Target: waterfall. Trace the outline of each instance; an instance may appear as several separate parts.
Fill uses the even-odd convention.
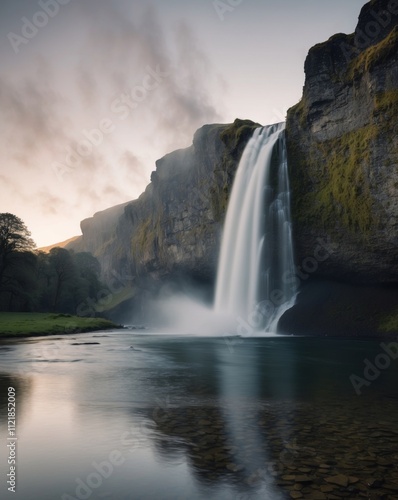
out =
[[[247,322],[254,317],[256,328],[270,332],[276,331],[278,321],[282,314],[294,304],[296,292],[286,281],[295,274],[291,227],[289,182],[285,138],[285,123],[261,128],[257,128],[244,151],[235,178],[227,211],[221,247],[216,285],[215,312],[232,315]]]

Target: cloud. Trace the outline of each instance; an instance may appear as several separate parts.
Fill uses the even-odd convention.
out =
[[[98,100],[99,85],[95,77],[88,69],[81,66],[76,68],[76,84],[78,89],[80,93],[80,98],[83,104],[92,108]]]
[[[145,126],[154,134],[161,134],[167,141],[167,146],[172,147],[191,140],[195,130],[204,124],[220,120],[219,103],[216,96],[225,88],[225,83],[215,71],[209,59],[202,50],[190,27],[182,20],[167,37],[155,11],[152,7],[146,7],[140,14],[132,8],[129,16],[118,6],[106,2],[102,2],[94,17],[90,9],[90,30],[85,48],[82,52],[81,67],[90,68],[90,73],[98,76],[109,92],[109,106],[114,97],[123,92],[129,93],[132,89],[141,84],[148,67],[168,73],[157,89],[149,93],[144,102],[130,113],[128,121],[132,126]]]
[[[33,40],[19,56],[0,68],[0,133],[2,204],[15,210],[17,205],[23,207],[23,218],[36,218],[37,226],[43,226],[43,215],[59,217],[59,226],[69,225],[71,217],[83,218],[97,211],[138,197],[150,180],[149,175],[155,166],[155,160],[174,149],[190,144],[194,131],[204,124],[219,119],[218,103],[214,94],[219,78],[189,26],[182,22],[170,29],[159,17],[155,9],[142,2],[110,2],[106,0],[88,0],[73,3]],[[75,150],[85,137],[83,130],[90,131],[97,128],[103,119],[112,121],[114,128],[89,154],[63,176],[57,176],[53,164],[65,164],[68,152]],[[149,68],[153,71],[167,72],[167,76],[130,110],[128,117],[124,120],[112,110],[112,102],[121,95],[140,87],[148,74]],[[11,196],[10,179],[17,195]]]
[[[68,121],[64,110],[68,108],[68,100],[58,92],[52,81],[52,67],[41,59],[37,59],[35,73],[27,74],[18,79],[4,74],[0,76],[0,107],[2,111],[0,122],[2,133],[0,139],[3,151],[8,160],[14,160],[19,169],[27,169],[35,165],[37,157],[45,150],[52,151],[66,139],[67,135]],[[2,168],[8,168],[3,161]]]
[[[210,61],[200,48],[199,44],[195,39],[194,35],[186,23],[181,22],[174,33],[178,50],[176,65],[176,70],[170,77],[172,84],[168,86],[165,96],[167,113],[163,113],[164,127],[166,129],[173,125],[183,130],[197,128],[206,123],[210,123],[220,119],[218,107],[212,94],[214,90],[213,81],[216,77]],[[219,84],[225,85],[220,78]]]
[[[10,180],[9,174],[0,174],[0,187],[1,191],[7,192],[9,195],[13,196],[17,196],[18,192],[18,187],[16,183],[11,178]],[[0,202],[2,206],[3,204],[2,196],[0,196]],[[4,210],[5,207],[1,208],[0,207],[0,211]]]
[[[119,159],[118,164],[121,168],[125,176],[131,181],[135,183],[148,183],[148,179],[147,170],[140,159],[134,154],[130,150],[126,150]]]
[[[40,211],[44,215],[63,215],[68,208],[68,204],[64,198],[57,196],[43,189],[39,189],[35,196],[35,199]]]

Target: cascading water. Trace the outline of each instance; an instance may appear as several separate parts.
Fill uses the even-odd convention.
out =
[[[244,151],[236,175],[227,212],[218,268],[215,303],[216,312],[242,318],[245,322],[250,318],[256,317],[256,328],[269,332],[276,331],[278,321],[284,312],[294,304],[296,291],[289,283],[289,278],[295,275],[291,228],[289,181],[285,137],[285,123],[256,129]]]

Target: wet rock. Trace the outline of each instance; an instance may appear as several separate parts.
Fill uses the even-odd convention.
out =
[[[386,483],[382,486],[386,489],[391,490],[395,492],[398,492],[398,483]]]
[[[320,491],[324,493],[328,493],[334,491],[335,488],[333,486],[329,485],[321,485],[320,487]]]
[[[323,493],[318,491],[315,491],[315,492],[308,494],[305,498],[309,500],[327,500],[328,497]]]
[[[237,472],[243,470],[244,467],[243,466],[232,463],[228,463],[226,466],[227,469],[233,472]]]
[[[83,342],[79,343],[74,343],[70,344],[73,346],[88,345],[100,345],[100,343],[98,342]]]
[[[370,481],[368,481],[368,484],[369,488],[381,488],[383,484],[383,480],[379,479],[374,479]]]
[[[335,484],[339,486],[346,487],[347,487],[349,483],[349,479],[347,476],[340,474],[338,475],[325,478],[325,482],[326,481],[329,483]]]
[[[306,475],[296,475],[295,477],[295,481],[298,483],[312,483],[314,479],[314,478],[311,477]]]
[[[293,499],[299,499],[304,498],[304,495],[301,493],[297,491],[293,491],[291,492],[290,493],[290,497]]]

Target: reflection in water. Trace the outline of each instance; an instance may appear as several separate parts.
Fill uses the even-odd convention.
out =
[[[25,404],[30,395],[32,387],[32,382],[30,378],[17,375],[18,374],[2,373],[0,371],[0,426],[7,427],[8,401],[8,388],[13,387],[18,398],[18,420],[21,421],[24,413]],[[0,353],[4,354],[10,350],[4,348],[0,348]]]
[[[178,405],[164,404],[150,409],[146,414],[157,426],[151,437],[161,457],[183,458],[184,453],[195,476],[202,486],[207,485],[213,493],[222,485],[228,484],[235,499],[252,498],[290,498],[290,492],[297,498],[326,497],[326,491],[331,495],[344,493],[354,495],[369,491],[369,477],[376,473],[383,476],[391,488],[397,487],[398,475],[395,462],[398,434],[393,428],[398,408],[394,384],[398,381],[398,370],[388,373],[390,380],[379,381],[368,395],[361,399],[355,396],[349,383],[349,376],[353,370],[360,370],[363,350],[369,352],[369,343],[360,344],[331,341],[324,343],[292,339],[259,342],[252,340],[231,353],[221,344],[207,345],[209,356],[206,360],[195,351],[198,346],[181,342],[176,352],[164,350],[172,359],[188,359],[193,364],[192,353],[203,362],[195,368],[196,375],[190,383],[186,379],[180,392],[173,396]],[[380,434],[371,432],[375,421],[380,433],[390,437],[390,441],[379,441]],[[193,381],[209,380],[210,372],[212,384],[205,386],[192,385]],[[383,462],[378,461],[379,468],[376,472],[374,458],[380,454],[389,458]],[[327,478],[347,481],[347,486],[327,482]],[[371,491],[377,495],[384,491]],[[191,395],[194,402],[186,398]]]
[[[351,373],[361,374],[364,358],[378,355],[378,343],[297,339],[248,339],[231,350],[223,339],[146,336],[136,336],[120,332],[97,339],[98,345],[72,345],[77,342],[71,338],[59,339],[56,349],[49,339],[15,344],[12,354],[0,351],[2,395],[1,410],[4,415],[4,386],[17,385],[24,416],[18,424],[18,492],[14,498],[23,500],[77,498],[85,490],[87,499],[105,498],[121,500],[156,499],[214,499],[227,500],[348,497],[393,498],[398,490],[398,433],[396,429],[398,366],[393,365],[358,398],[349,380]],[[122,457],[109,475],[98,476],[102,464],[109,463],[114,451]],[[0,452],[0,471],[4,478],[4,447]],[[93,340],[94,334],[81,335],[79,342]],[[52,363],[45,362],[44,352],[51,352]],[[0,437],[4,443],[6,428],[1,426]]]
[[[260,432],[260,428],[258,424],[259,414],[257,407],[252,410],[253,402],[261,401],[261,393],[256,360],[256,348],[251,346],[246,350],[247,356],[246,363],[236,355],[236,351],[231,352],[224,350],[219,350],[219,390],[222,397],[222,410],[229,442],[234,452],[233,462],[228,467],[234,472],[240,472],[241,478],[240,483],[252,486],[256,485],[260,489],[264,498],[280,498],[280,494],[276,490],[269,472],[271,461],[269,455],[269,446],[267,436]]]

